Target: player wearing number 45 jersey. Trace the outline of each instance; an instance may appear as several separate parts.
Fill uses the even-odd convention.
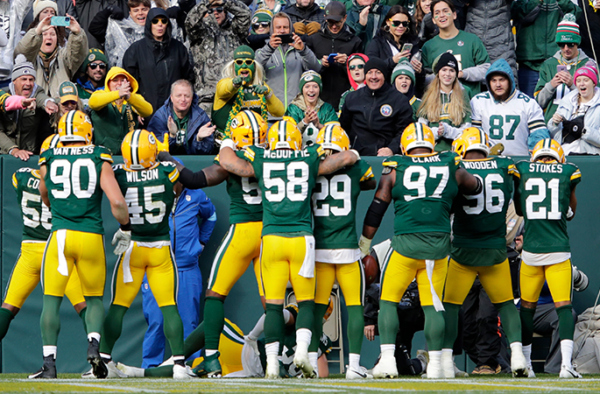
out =
[[[535,144],[541,139],[551,137],[546,127],[542,110],[538,103],[533,99],[516,89],[514,78],[511,68],[505,59],[501,58],[492,64],[485,75],[489,91],[480,93],[471,99],[472,118],[472,125],[480,128],[486,132],[492,144],[501,143],[505,146],[504,154],[527,156]]]
[[[534,328],[533,321],[535,311],[542,286],[547,281],[558,314],[562,361],[559,378],[578,378],[582,376],[572,367],[573,338],[574,326],[571,301],[572,287],[572,272],[570,247],[566,221],[574,219],[577,203],[575,192],[576,186],[581,180],[581,172],[575,165],[565,162],[564,153],[559,143],[552,139],[546,139],[537,143],[533,150],[531,161],[522,161],[516,164],[519,180],[515,195],[515,208],[517,213],[522,215],[525,221],[522,260],[520,271],[521,305],[520,313],[521,317],[524,349],[525,356],[529,359]]]
[[[434,153],[435,140],[432,131],[427,126],[417,123],[407,127],[402,134],[401,147],[405,156],[392,156],[383,162],[384,170],[374,199],[366,215],[359,245],[362,253],[367,255],[372,240],[390,202],[394,200],[395,215],[392,245],[393,251],[386,256],[382,271],[379,325],[382,356],[373,370],[374,378],[397,377],[398,373],[394,354],[396,335],[399,325],[396,307],[410,283],[416,276],[420,299],[425,315],[425,335],[429,350],[430,361],[427,366],[427,378],[442,378],[448,375],[442,369],[443,364],[450,365],[455,376],[451,353],[449,363],[442,363],[442,348],[445,324],[441,299],[447,268],[447,257],[450,251],[450,212],[453,201],[459,191],[464,194],[475,195],[482,191],[482,182],[459,166],[459,157],[453,152]]]
[[[514,376],[523,377],[528,375],[527,364],[522,351],[520,318],[513,301],[510,270],[506,249],[506,214],[513,192],[513,176],[516,170],[511,158],[502,157],[489,157],[489,144],[486,133],[473,127],[465,130],[461,136],[454,141],[452,150],[460,155],[463,159],[460,166],[481,179],[484,186],[482,192],[476,195],[459,195],[455,202],[455,214],[453,224],[453,239],[444,295],[444,303],[446,323],[445,336],[442,352],[452,354],[452,348],[458,334],[458,319],[459,311],[475,279],[479,278],[490,299],[501,315],[503,327],[511,346],[511,368]],[[446,378],[454,378],[453,365],[443,367],[444,373],[451,372]],[[442,360],[452,360],[447,356]]]
[[[80,111],[69,111],[60,118],[58,129],[59,139],[65,147],[49,149],[40,156],[40,193],[45,204],[50,207],[52,215],[52,231],[45,250],[42,264],[43,308],[40,320],[43,345],[44,366],[34,377],[54,377],[48,371],[55,370],[55,363],[58,333],[60,328],[59,310],[70,275],[76,269],[87,305],[85,320],[88,336],[87,360],[91,363],[95,377],[105,378],[109,372],[101,359],[98,350],[104,313],[102,301],[106,274],[106,264],[103,240],[103,225],[101,215],[101,204],[103,191],[109,201],[113,215],[124,229],[130,224],[127,207],[111,168],[112,158],[105,148],[91,145],[93,130],[89,117]]]
[[[296,324],[297,349],[294,358],[294,363],[307,378],[315,375],[308,357],[308,347],[311,340],[314,316],[315,271],[315,258],[310,199],[318,175],[328,174],[355,163],[359,155],[352,151],[341,152],[321,160],[323,148],[318,145],[301,150],[302,136],[294,121],[282,120],[274,124],[269,130],[267,136],[269,149],[247,148],[243,155],[244,159],[239,158],[234,151],[234,142],[225,139],[221,147],[220,156],[221,166],[238,176],[257,177],[263,198],[263,221],[261,259],[261,276],[265,292],[266,304],[265,331],[267,361],[266,378],[279,378],[279,342],[283,332],[283,304],[288,280],[292,283],[299,309]]]

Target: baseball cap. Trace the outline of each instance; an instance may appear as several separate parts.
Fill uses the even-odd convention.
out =
[[[78,95],[77,88],[75,84],[69,81],[65,81],[60,85],[59,89],[60,103],[63,103],[69,101],[78,101]]]
[[[336,1],[330,1],[325,8],[325,12],[324,19],[329,20],[339,21],[343,19],[346,15],[346,9],[345,5],[340,2]]]

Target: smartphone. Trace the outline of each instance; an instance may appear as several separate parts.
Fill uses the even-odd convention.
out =
[[[405,52],[406,51],[410,52],[412,50],[413,46],[413,44],[409,43],[405,43],[402,47],[401,52]]]
[[[331,64],[335,63],[335,57],[339,54],[337,53],[332,53],[328,55],[328,63]]]
[[[294,42],[292,35],[293,34],[283,34],[277,36],[281,38],[282,45],[283,44],[289,44]]]
[[[57,26],[68,27],[70,24],[70,17],[66,16],[53,16],[51,19],[51,25],[53,26]]]
[[[567,72],[568,70],[566,65],[557,65],[557,73],[562,71]]]

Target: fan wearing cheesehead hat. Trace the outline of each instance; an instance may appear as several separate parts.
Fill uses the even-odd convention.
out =
[[[100,357],[99,348],[104,312],[102,300],[106,274],[106,262],[103,237],[104,230],[101,212],[102,195],[106,195],[110,203],[112,213],[121,226],[115,235],[116,240],[128,246],[131,237],[130,230],[131,225],[127,205],[116,181],[112,167],[112,157],[104,147],[92,145],[93,129],[90,119],[82,111],[70,111],[64,115],[59,122],[58,135],[63,148],[50,149],[42,153],[39,160],[40,170],[40,192],[44,204],[50,207],[52,215],[52,230],[44,255],[42,281],[44,297],[41,319],[44,364],[39,377],[56,377],[43,375],[55,367],[58,334],[60,327],[60,306],[71,273],[76,270],[80,277],[82,290],[87,304],[86,323],[88,338],[87,358],[96,377],[103,378],[108,374],[107,368]]]

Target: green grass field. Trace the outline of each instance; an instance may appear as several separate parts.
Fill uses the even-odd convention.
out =
[[[281,380],[249,379],[197,379],[183,382],[170,379],[123,379],[97,380],[81,379],[75,374],[58,374],[63,379],[51,380],[29,380],[25,374],[0,374],[0,393],[162,393],[283,393],[311,392],[322,393],[357,393],[402,392],[415,391],[421,393],[458,392],[479,393],[573,393],[600,392],[600,376],[595,375],[577,380],[559,380],[557,375],[543,375],[535,379],[513,379],[507,375],[488,377],[472,377],[465,379],[430,381],[425,379],[405,378],[390,380],[377,380],[347,381],[340,375],[327,379],[314,380],[292,379]]]

